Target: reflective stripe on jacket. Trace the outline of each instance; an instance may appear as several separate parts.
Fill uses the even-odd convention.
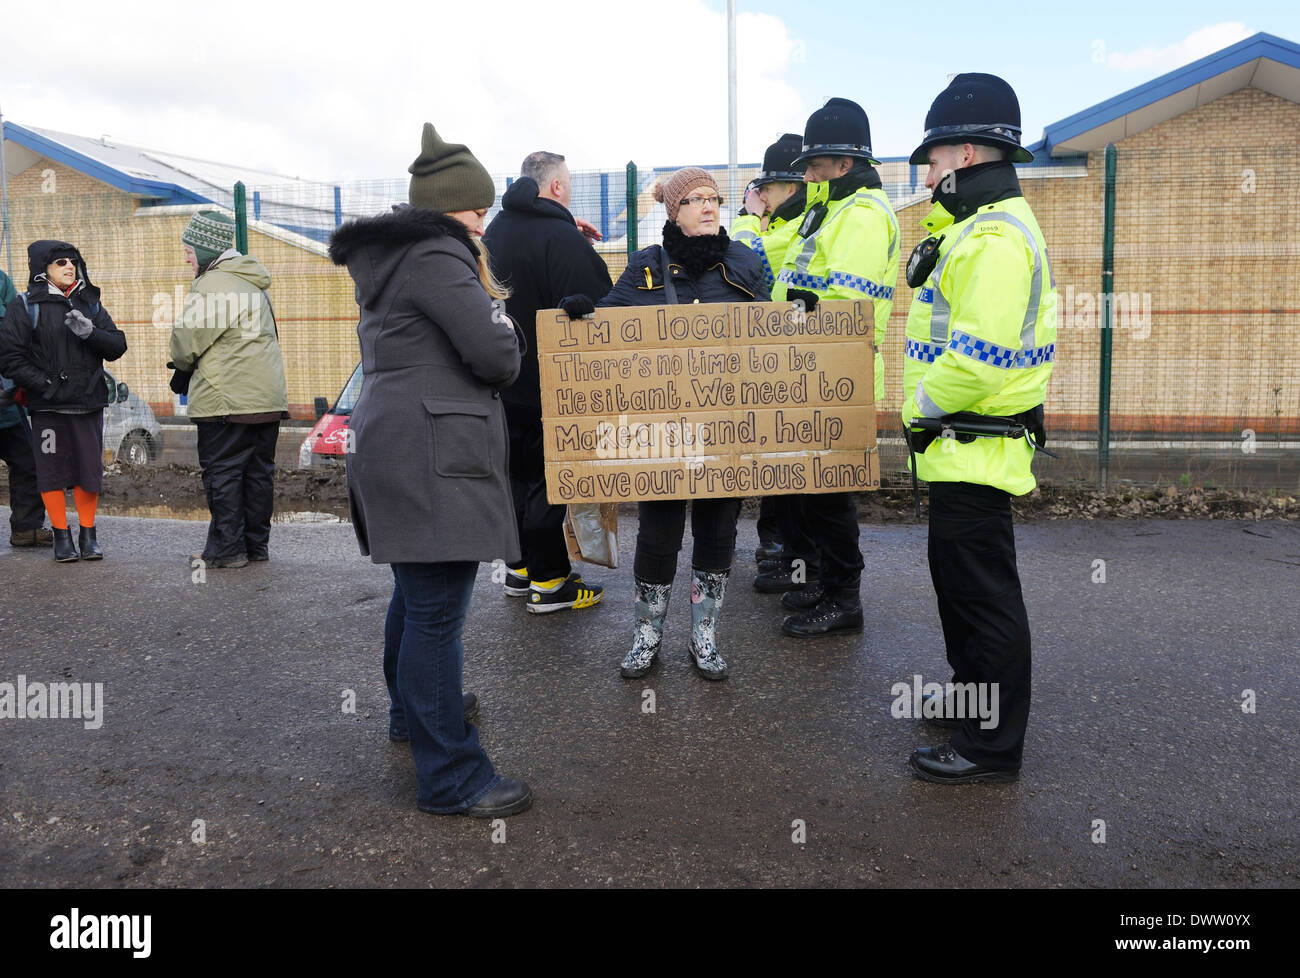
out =
[[[764,279],[769,291],[775,287],[776,275],[781,269],[785,254],[796,235],[799,225],[799,219],[783,219],[773,214],[766,229],[760,229],[760,220],[757,216],[745,214],[737,217],[733,223],[731,237],[751,248],[759,258],[763,268]]]
[[[997,416],[1013,415],[1043,403],[1056,348],[1057,297],[1043,233],[1023,196],[1015,196],[982,206],[958,223],[942,205],[936,205],[922,223],[930,235],[943,235],[938,261],[925,283],[915,294],[908,314],[903,383],[904,395],[903,420],[965,412]],[[937,439],[917,461],[917,476],[924,481],[960,481],[994,486],[1019,496],[1037,485],[1031,470],[1033,448],[1025,439],[979,438],[964,444],[951,439]]]
[[[884,364],[880,351],[885,339],[898,270],[899,232],[897,220],[885,193],[881,189],[864,187],[839,200],[829,201],[829,182],[808,184],[804,217],[815,205],[826,205],[827,211],[819,227],[806,237],[798,237],[799,221],[786,253],[772,293],[773,301],[784,301],[790,288],[811,291],[826,300],[872,300],[874,313],[874,394],[876,401],[884,397]]]

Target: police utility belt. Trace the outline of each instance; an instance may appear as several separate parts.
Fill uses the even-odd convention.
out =
[[[950,438],[961,444],[970,444],[977,438],[1024,438],[1034,450],[1055,458],[1059,457],[1045,448],[1046,438],[1044,409],[1042,404],[1011,416],[993,416],[967,412],[959,412],[936,418],[915,418],[903,428],[911,463],[912,479],[917,518],[921,518],[916,456],[925,452],[936,439]]]

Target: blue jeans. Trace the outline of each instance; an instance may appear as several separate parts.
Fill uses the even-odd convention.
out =
[[[477,571],[476,562],[392,563],[395,584],[384,628],[384,672],[390,695],[390,729],[408,731],[418,782],[417,806],[422,810],[441,814],[457,812],[475,804],[501,781],[478,741],[476,729],[464,720],[462,684],[463,650],[461,638]]]

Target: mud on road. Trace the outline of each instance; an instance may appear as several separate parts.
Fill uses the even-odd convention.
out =
[[[1027,521],[1110,518],[1300,520],[1300,499],[1288,494],[1172,486],[1157,488],[1117,487],[1108,492],[1044,484],[1029,495],[1015,499],[1012,506],[1018,519]],[[137,466],[115,463],[106,469],[101,504],[104,512],[116,515],[160,515],[159,507],[192,514],[206,505],[199,467],[176,463]],[[341,466],[307,469],[281,467],[276,471],[276,513],[320,512],[346,519],[348,515],[345,469]],[[859,520],[867,524],[915,523],[915,508],[911,487],[893,487],[858,495]],[[8,498],[8,467],[0,465],[0,498]],[[746,500],[744,515],[752,517],[757,514],[757,500]],[[634,505],[624,507],[629,516],[635,513]],[[926,495],[922,489],[922,509],[925,513]]]

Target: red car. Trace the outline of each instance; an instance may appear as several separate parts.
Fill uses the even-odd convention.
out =
[[[362,366],[358,363],[333,406],[323,409],[324,398],[318,398],[318,411],[322,411],[316,424],[302,442],[299,453],[299,467],[306,468],[343,461],[350,448],[351,434],[349,428],[350,415],[361,393],[363,382]]]

